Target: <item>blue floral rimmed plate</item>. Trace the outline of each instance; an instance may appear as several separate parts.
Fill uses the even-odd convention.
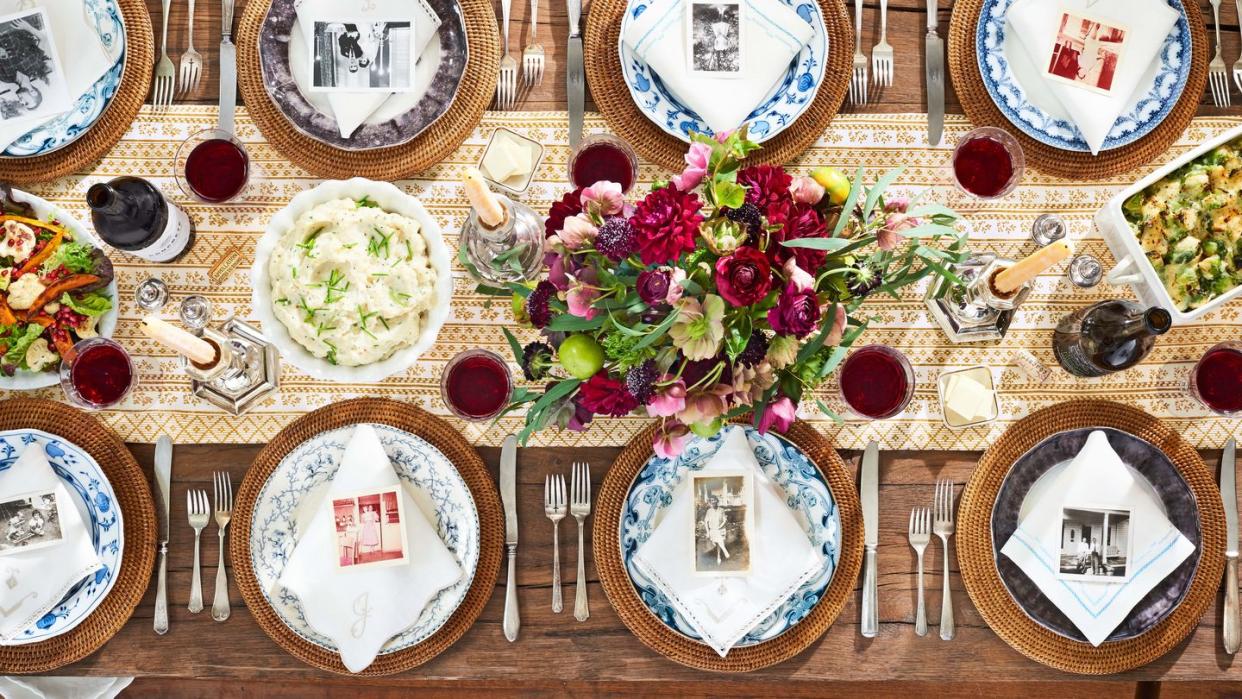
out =
[[[340,465],[345,446],[353,432],[353,425],[324,432],[297,446],[283,458],[260,489],[252,512],[250,538],[251,564],[263,596],[285,625],[302,639],[335,653],[338,649],[331,640],[315,631],[307,622],[299,599],[277,582],[298,540],[297,509],[305,498],[321,498]],[[463,570],[463,578],[434,597],[413,626],[389,640],[380,651],[381,655],[399,651],[423,641],[441,628],[463,601],[470,588],[477,569],[480,550],[480,524],[474,498],[460,474],[443,453],[422,438],[387,425],[373,424],[396,472]]]
[[[811,25],[813,32],[811,39],[790,63],[785,75],[764,100],[747,118],[750,137],[757,142],[763,142],[775,136],[792,123],[811,105],[824,78],[828,48],[828,37],[820,6],[813,0],[779,0],[795,11],[801,19]],[[691,110],[670,93],[658,76],[626,46],[623,40],[618,38],[618,47],[623,74],[634,103],[646,117],[668,134],[688,143],[691,132],[711,134],[712,130]],[[631,0],[623,17],[619,37],[624,37],[627,26],[645,11],[654,0]]]
[[[840,517],[835,499],[822,474],[797,446],[776,434],[762,435],[752,426],[744,426],[747,438],[763,473],[786,493],[786,502],[810,539],[825,555],[824,566],[818,574],[802,586],[780,607],[741,640],[735,647],[750,646],[776,638],[790,629],[808,615],[822,597],[838,565],[841,545]],[[621,560],[638,595],[651,613],[670,629],[700,643],[702,638],[676,610],[668,599],[634,564],[633,559],[638,549],[647,539],[671,502],[673,491],[689,471],[702,469],[723,443],[724,431],[710,438],[693,440],[676,459],[654,456],[641,468],[631,485],[622,508],[619,529]]]
[[[1038,69],[1032,65],[1012,37],[1007,36],[1007,13],[1015,0],[984,0],[976,32],[976,53],[983,83],[995,105],[1015,127],[1038,142],[1067,151],[1090,152],[1090,148],[1075,125],[1050,93],[1038,95]],[[1167,0],[1178,13],[1178,19],[1161,48],[1158,60],[1141,81],[1131,103],[1113,126],[1100,150],[1110,150],[1135,142],[1154,130],[1173,109],[1188,81],[1191,65],[1191,38],[1187,14],[1180,0]]]
[[[125,64],[125,31],[119,8],[115,0],[84,0],[83,8],[107,53],[116,57],[113,66],[78,98],[69,111],[41,125],[22,136],[7,147],[0,156],[19,158],[48,154],[71,144],[87,132],[101,116],[119,88]]]
[[[11,640],[0,642],[4,646],[22,645],[44,641],[67,632],[79,625],[102,603],[116,581],[122,558],[124,540],[121,514],[112,487],[96,461],[83,450],[59,437],[37,430],[25,429],[0,432],[0,470],[9,468],[27,448],[42,448],[57,476],[64,481],[85,524],[89,527],[92,542],[104,566],[74,586],[61,601],[31,627]]]

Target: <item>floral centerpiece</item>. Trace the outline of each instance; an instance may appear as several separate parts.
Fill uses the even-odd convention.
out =
[[[892,294],[932,274],[952,278],[951,265],[966,258],[965,236],[955,229],[956,213],[944,207],[884,195],[901,170],[890,171],[866,187],[861,167],[852,179],[832,168],[819,168],[797,178],[771,165],[743,166],[746,156],[758,148],[743,129],[713,138],[695,134],[685,158],[686,170],[635,201],[627,201],[617,183],[601,182],[569,193],[552,205],[546,223],[546,278],[531,286],[516,285],[492,293],[513,293],[515,315],[541,331],[544,337],[523,347],[508,329],[504,331],[527,379],[547,386],[541,390],[518,388],[507,410],[529,407],[520,441],[549,426],[582,431],[595,416],[648,415],[660,421],[653,447],[662,457],[678,454],[691,435],[711,436],[731,417],[752,411],[757,429],[785,431],[808,400],[835,419],[834,413],[814,395],[870,321],[863,310],[869,296]]]

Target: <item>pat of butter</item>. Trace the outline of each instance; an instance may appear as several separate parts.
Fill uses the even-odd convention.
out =
[[[986,369],[975,369],[951,374],[944,379],[942,395],[946,421],[952,426],[962,426],[995,418],[995,394],[991,384],[991,376]]]
[[[532,171],[532,153],[529,145],[518,141],[504,131],[497,133],[484,156],[482,166],[490,180],[512,187],[520,186]]]

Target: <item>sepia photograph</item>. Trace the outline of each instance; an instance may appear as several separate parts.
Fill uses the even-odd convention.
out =
[[[1064,11],[1061,16],[1058,33],[1054,43],[1046,75],[1055,81],[1067,83],[1102,94],[1110,94],[1119,63],[1123,56],[1128,31],[1112,22],[1107,22],[1075,12]]]
[[[0,556],[37,549],[55,544],[62,540],[63,535],[59,512],[59,505],[55,490],[16,497],[0,503]]]
[[[337,546],[336,560],[338,568],[347,569],[404,564],[408,562],[409,556],[403,508],[399,485],[386,489],[333,498],[331,502],[335,527]]]
[[[45,12],[40,9],[32,10],[0,17],[0,123],[47,118],[67,111],[70,106],[67,84],[56,50]]]
[[[752,474],[744,471],[734,473],[715,471],[708,475],[691,475],[694,497],[694,564],[696,573],[715,576],[744,575],[750,572],[753,514]]]
[[[1130,510],[1089,507],[1063,507],[1062,514],[1061,543],[1059,570],[1059,578],[1116,582],[1125,580],[1129,574],[1128,564],[1130,559]]]
[[[352,92],[363,91],[401,92],[412,89],[414,64],[417,57],[413,55],[413,27],[411,21],[353,21],[329,19],[316,19],[313,23],[313,39],[308,48],[312,67],[311,90],[317,92],[346,91]]]
[[[744,33],[743,6],[741,2],[691,2],[687,3],[687,15],[686,25],[690,72],[708,77],[737,77],[741,75],[743,64]]]

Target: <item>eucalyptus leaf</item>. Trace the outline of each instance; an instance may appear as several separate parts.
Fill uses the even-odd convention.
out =
[[[832,238],[838,238],[848,222],[854,215],[854,210],[863,186],[862,182],[863,178],[863,167],[859,166],[853,179],[851,189],[844,204],[840,215],[832,233]]]
[[[868,191],[867,197],[863,209],[863,219],[868,221],[876,204],[887,189],[904,171],[904,166],[899,166],[884,173]]]
[[[676,320],[678,313],[674,311],[669,313],[667,317],[646,336],[635,345],[635,349],[641,349],[650,345],[663,336]]]
[[[900,231],[900,235],[907,238],[921,238],[939,236],[951,236],[956,237],[959,233],[954,227],[933,223],[923,223],[917,226]]]
[[[523,360],[524,354],[523,348],[518,340],[508,328],[502,326],[502,331],[506,338],[509,344],[516,362],[521,365]]]
[[[795,248],[804,248],[831,252],[835,252],[847,247],[852,243],[849,239],[839,238],[800,238],[782,241],[781,244],[786,247]]]
[[[602,314],[597,314],[594,318],[588,319],[568,314],[564,314],[556,317],[548,324],[547,329],[551,331],[576,332],[595,330],[603,326],[607,316]]]

